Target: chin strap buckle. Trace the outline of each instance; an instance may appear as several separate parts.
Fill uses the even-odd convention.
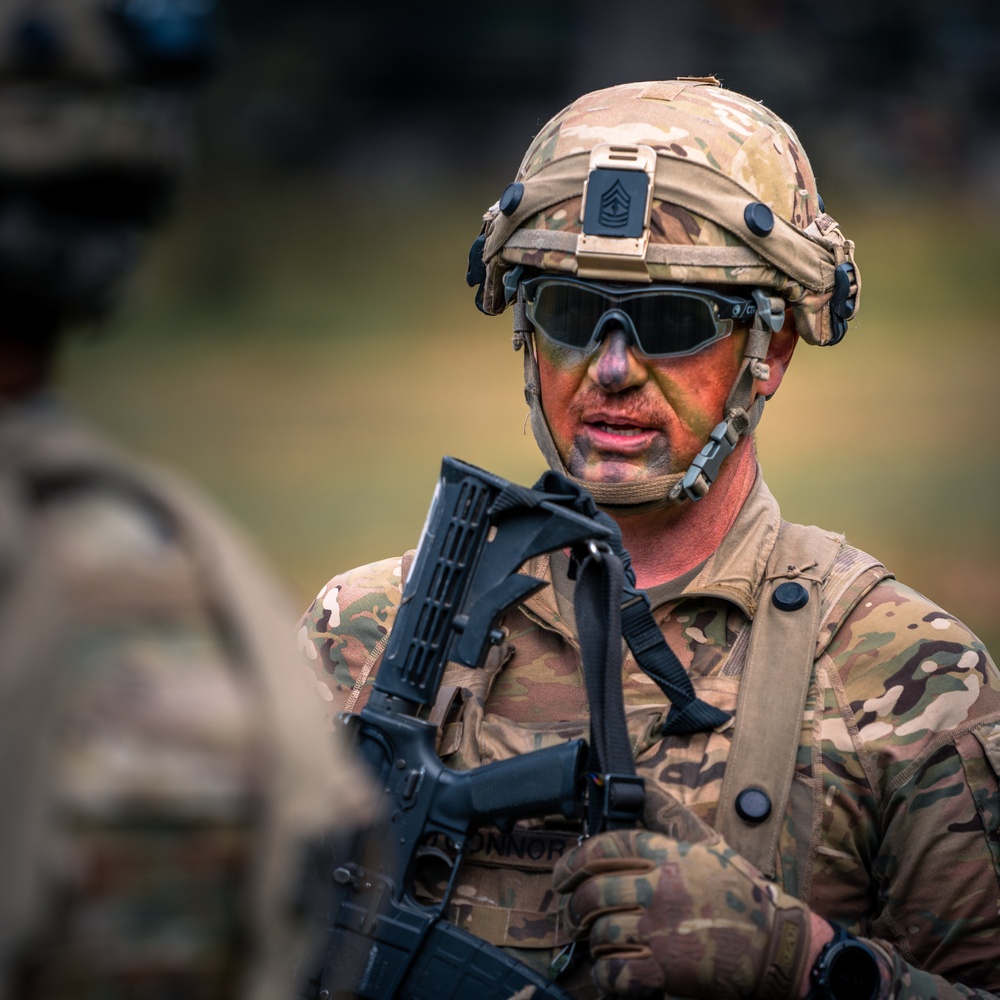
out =
[[[718,423],[711,433],[708,441],[693,461],[680,484],[680,491],[692,501],[696,501],[705,496],[718,475],[722,462],[733,452],[740,437],[734,419]]]
[[[683,496],[695,502],[705,496],[718,475],[722,463],[733,451],[742,436],[752,431],[759,421],[765,400],[764,396],[753,397],[754,381],[763,381],[770,377],[770,368],[766,361],[771,335],[782,328],[785,316],[783,299],[768,295],[763,289],[757,288],[751,292],[756,306],[753,324],[748,332],[743,364],[726,402],[727,419],[717,424],[710,434],[708,441],[695,458],[681,481],[671,494],[676,500]]]

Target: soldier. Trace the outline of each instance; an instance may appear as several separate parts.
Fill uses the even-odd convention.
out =
[[[289,601],[248,548],[209,505],[173,479],[120,453],[82,425],[51,387],[55,351],[68,326],[105,315],[132,263],[141,232],[164,206],[184,160],[188,92],[208,67],[211,4],[88,1],[5,2],[0,23],[0,689],[5,713],[0,755],[0,997],[274,997],[288,994],[301,931],[301,865],[311,841],[344,816],[364,817],[368,800],[324,734],[301,724],[314,705],[301,669],[302,687],[288,684],[288,670],[296,668]]]
[[[583,484],[618,524],[660,631],[681,662],[693,695],[725,713],[725,723],[696,730],[671,723],[668,699],[630,651],[622,668],[628,727],[647,798],[643,829],[603,832],[577,845],[573,830],[546,822],[502,836],[475,836],[450,904],[449,919],[539,969],[551,968],[572,995],[873,999],[988,996],[1000,990],[1000,677],[984,646],[962,623],[895,579],[880,563],[830,532],[785,522],[761,477],[751,436],[768,398],[778,389],[798,340],[825,346],[841,340],[858,306],[861,281],[852,244],[823,208],[808,160],[794,132],[765,107],[705,77],[621,85],[583,96],[545,125],[527,151],[516,178],[488,211],[470,257],[470,280],[487,315],[512,307],[534,434],[549,465]],[[505,615],[505,642],[483,671],[446,674],[442,690],[460,687],[457,703],[436,705],[444,762],[465,769],[587,732],[587,706],[564,555],[556,553],[526,567],[552,584]],[[397,608],[409,555],[335,576],[306,615],[301,638],[332,709],[356,710],[364,701]]]

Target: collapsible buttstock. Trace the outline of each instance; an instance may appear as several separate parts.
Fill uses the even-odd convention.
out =
[[[574,493],[530,491],[453,458],[444,458],[438,485],[368,702],[354,725],[359,748],[384,787],[389,819],[335,872],[323,953],[307,981],[307,996],[331,1000],[355,996],[368,1000],[465,1000],[505,1000],[531,986],[535,1000],[570,1000],[563,991],[504,952],[449,924],[444,917],[470,831],[488,823],[504,827],[524,818],[579,817],[588,745],[582,738],[462,772],[445,767],[435,752],[435,728],[422,709],[434,705],[448,663],[481,668],[490,645],[503,640],[502,614],[544,585],[543,580],[519,572],[530,558],[558,548],[589,549],[611,537],[608,528],[573,506],[581,497]],[[448,886],[441,899],[429,904],[412,892],[417,868],[433,854],[450,866]]]

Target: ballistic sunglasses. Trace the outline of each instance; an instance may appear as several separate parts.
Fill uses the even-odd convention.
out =
[[[637,286],[600,284],[575,278],[544,275],[521,282],[526,313],[533,326],[555,344],[588,354],[596,349],[609,325],[621,325],[631,336],[639,351],[649,357],[667,357],[691,355],[730,335],[735,323],[751,323],[756,311],[756,303],[751,299],[728,296],[713,291],[672,284]]]

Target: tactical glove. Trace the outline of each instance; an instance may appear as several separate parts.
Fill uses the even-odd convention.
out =
[[[802,903],[780,890],[720,839],[691,844],[649,831],[610,831],[591,838],[559,861],[553,874],[556,891],[569,894],[563,905],[571,932],[577,940],[588,940],[594,963],[593,978],[599,988],[612,994],[681,996],[690,998],[787,1000],[797,997],[809,951],[809,911]]]
[[[647,781],[645,789],[643,824],[647,830],[654,831],[665,835],[671,839],[687,843],[706,842],[718,843],[722,837],[690,809],[659,785]]]

